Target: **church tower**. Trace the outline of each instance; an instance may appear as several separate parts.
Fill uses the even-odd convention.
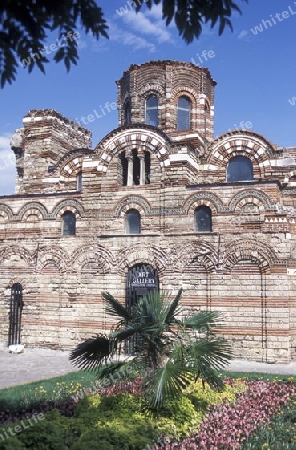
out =
[[[145,124],[154,126],[162,130],[171,137],[193,138],[197,132],[202,141],[213,141],[214,99],[214,88],[216,83],[212,78],[208,69],[199,67],[194,64],[168,60],[163,61],[153,61],[140,65],[133,64],[123,75],[121,79],[117,81],[118,93],[119,126],[135,124]]]

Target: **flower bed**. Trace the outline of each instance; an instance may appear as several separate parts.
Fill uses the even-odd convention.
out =
[[[239,395],[234,403],[215,406],[208,412],[200,426],[199,431],[184,439],[177,441],[173,439],[168,439],[166,444],[158,444],[152,447],[151,450],[158,450],[158,449],[171,450],[238,450],[249,435],[261,425],[269,421],[273,415],[289,402],[292,395],[296,393],[296,386],[291,383],[286,383],[255,381],[247,382],[248,388],[245,392]]]
[[[49,426],[54,426],[56,433],[55,447],[65,439],[65,430],[77,429],[74,436],[70,430],[67,438],[70,444],[64,448],[75,449],[84,444],[83,440],[92,438],[95,448],[100,448],[100,441],[103,435],[106,449],[118,450],[118,441],[126,445],[119,450],[144,450],[139,441],[152,443],[146,445],[145,450],[237,450],[262,428],[266,427],[267,438],[270,420],[289,403],[293,404],[293,395],[296,395],[296,386],[294,380],[286,381],[251,381],[228,378],[223,382],[227,385],[222,393],[215,392],[207,386],[203,389],[200,382],[187,389],[182,399],[169,405],[163,416],[143,413],[141,403],[140,380],[116,384],[101,390],[96,384],[77,392],[71,398],[58,403],[51,401],[40,404],[38,408],[19,412],[15,414],[6,413],[2,415],[2,423],[14,425],[22,419],[30,417],[38,412],[46,413],[54,408],[58,410],[55,414],[50,413],[45,420],[33,425],[28,433],[33,435],[37,446],[40,432],[47,436],[46,431]],[[125,440],[124,431],[128,431],[127,437],[138,434],[138,443],[135,438],[131,447]],[[26,429],[14,439],[26,445]],[[10,437],[2,445],[0,441],[0,450],[5,449],[8,442],[13,443]],[[261,449],[263,445],[257,446],[251,443],[246,449]],[[154,431],[158,434],[157,443],[152,444]],[[288,445],[282,448],[292,449],[296,447]],[[265,449],[273,450],[279,447],[265,447]],[[111,443],[110,433],[114,435]],[[142,423],[140,429],[135,427]],[[294,440],[289,436],[289,442]],[[173,437],[167,435],[175,433]]]

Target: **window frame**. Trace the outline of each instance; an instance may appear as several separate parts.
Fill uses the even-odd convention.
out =
[[[252,163],[251,159],[244,155],[236,155],[229,159],[229,160],[227,164],[226,173],[226,182],[240,182],[253,181],[254,179],[253,163]],[[232,163],[238,162],[238,158],[241,161],[247,162],[248,160],[247,166],[245,166],[245,170],[246,168],[250,171],[251,175],[250,177],[244,178],[240,176],[234,177],[237,179],[231,179],[229,171],[231,170],[231,167]]]
[[[141,233],[141,216],[138,210],[132,208],[125,212],[125,233],[128,235],[140,235]],[[132,231],[132,226],[135,226],[135,224],[131,224],[130,221],[130,219],[133,214],[135,219],[136,216],[138,221],[136,225],[137,227],[137,231]]]
[[[159,123],[159,101],[158,97],[154,94],[152,94],[148,96],[145,101],[145,124],[153,126],[158,127]],[[155,111],[156,109],[156,123],[151,123],[151,120],[148,121],[148,116],[147,111]],[[156,106],[148,106],[148,102],[153,99],[156,99]]]
[[[200,205],[195,209],[194,214],[194,226],[195,232],[202,233],[206,233],[212,232],[212,211],[210,207],[206,205]],[[199,211],[203,211],[204,213],[208,213],[208,217],[206,218],[208,221],[208,225],[206,228],[208,229],[200,229],[199,224],[199,220],[203,219],[198,217],[198,215]]]
[[[77,191],[81,191],[82,189],[82,171],[80,171],[77,173],[76,180],[76,187]]]
[[[62,216],[62,237],[71,236],[76,236],[76,215],[71,211],[68,210],[64,212]],[[71,227],[72,232],[65,232],[65,227],[66,217],[71,217],[71,219],[74,219],[74,224],[71,224],[72,229]],[[67,226],[69,229],[69,224]]]
[[[191,99],[185,94],[178,97],[177,108],[177,112],[176,129],[179,131],[190,130],[191,124],[191,116],[192,104]],[[180,117],[180,112],[187,112],[186,123],[187,126],[181,126],[180,124],[182,117]],[[188,109],[181,106],[179,104],[182,99],[185,99],[188,103]]]
[[[131,123],[131,105],[130,100],[127,100],[124,105],[124,125],[130,125]]]

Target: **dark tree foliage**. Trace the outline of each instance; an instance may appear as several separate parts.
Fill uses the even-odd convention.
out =
[[[204,24],[209,22],[212,29],[219,21],[219,36],[223,33],[226,25],[232,30],[232,26],[230,18],[233,11],[241,12],[239,6],[231,0],[144,0],[149,9],[155,4],[162,4],[163,19],[165,19],[167,27],[173,20],[183,40],[188,44],[200,36]],[[143,5],[143,1],[138,0],[136,3],[138,3],[137,11],[139,11]],[[248,3],[248,0],[240,0],[247,3]]]
[[[6,82],[11,83],[16,77],[16,72],[19,65],[27,68],[30,73],[35,65],[44,73],[44,63],[50,62],[47,57],[48,51],[45,46],[48,36],[52,32],[57,32],[58,43],[54,58],[56,62],[63,61],[69,71],[71,64],[77,64],[78,59],[77,46],[77,41],[74,34],[80,24],[85,33],[91,32],[98,39],[100,35],[108,38],[107,29],[108,28],[101,9],[94,0],[1,0],[0,5],[0,83],[2,88]]]
[[[77,64],[78,59],[77,44],[77,33],[81,30],[86,33],[91,32],[97,39],[101,36],[108,38],[108,27],[101,7],[98,6],[95,0],[1,0],[0,5],[0,83],[1,87],[15,80],[18,67],[26,67],[30,73],[36,65],[44,73],[44,64],[50,61],[45,56],[55,49],[54,59],[56,62],[63,61],[68,71],[72,64]],[[155,4],[162,4],[163,18],[168,26],[172,22],[174,22],[181,36],[187,44],[200,36],[204,24],[209,22],[212,28],[219,22],[219,36],[223,33],[226,25],[232,29],[230,18],[233,11],[240,11],[239,7],[231,0],[135,0],[133,4],[138,12],[145,4],[149,9]],[[50,32],[57,32],[56,47],[46,47]],[[249,0],[239,0],[247,2]]]

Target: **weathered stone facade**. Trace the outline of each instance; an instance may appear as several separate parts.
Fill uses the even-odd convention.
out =
[[[119,127],[111,132],[91,151],[91,133],[52,110],[32,110],[23,120],[24,127],[16,132],[12,140],[12,147],[17,159],[16,195],[0,197],[0,342],[7,346],[12,327],[19,327],[21,344],[69,349],[85,338],[110,327],[111,323],[104,310],[100,292],[107,290],[125,302],[127,271],[137,264],[150,264],[157,271],[160,288],[175,294],[180,287],[184,288],[183,304],[190,309],[218,309],[226,314],[226,323],[223,334],[232,341],[236,357],[271,362],[288,362],[295,359],[296,333],[296,148],[285,149],[272,144],[259,134],[244,130],[234,130],[213,139],[214,83],[208,70],[191,64],[172,61],[152,61],[142,65],[132,65],[118,82]],[[230,168],[233,161],[245,164],[248,158],[253,176],[231,181]],[[16,284],[22,292],[21,322],[12,324],[11,301]],[[75,229],[64,224],[67,212],[74,217]],[[139,227],[136,231],[132,222],[128,223],[130,211]],[[198,211],[205,211],[207,224],[201,220]],[[146,124],[156,115],[157,126]],[[178,103],[183,96],[185,107]],[[151,110],[148,101],[153,96]],[[240,168],[234,176],[240,178]],[[188,126],[182,126],[189,119]]]

